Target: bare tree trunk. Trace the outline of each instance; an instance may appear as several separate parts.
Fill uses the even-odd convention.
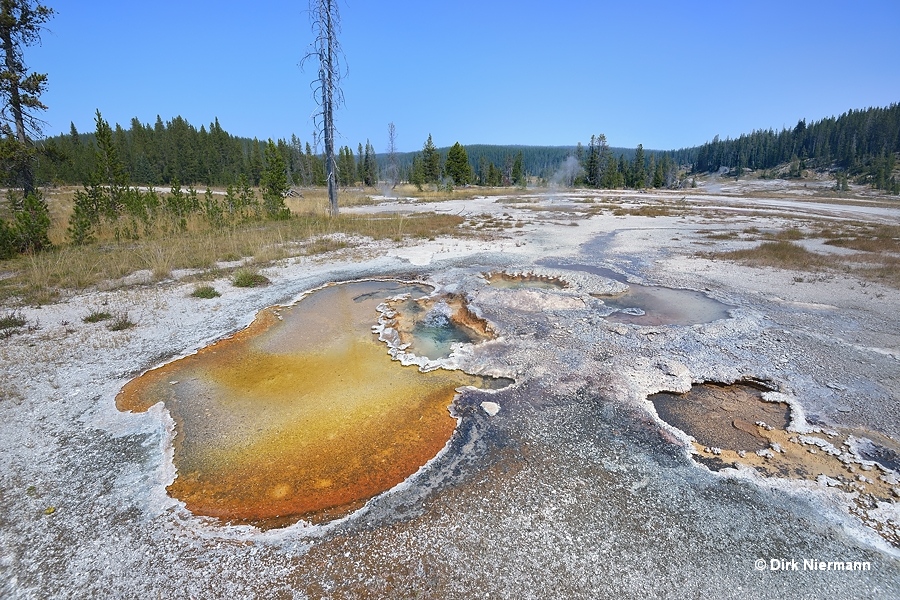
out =
[[[334,86],[334,55],[333,51],[334,27],[332,12],[332,0],[326,0],[326,54],[325,59],[327,67],[325,71],[327,81],[323,82],[322,90],[323,94],[323,112],[325,135],[326,175],[330,210],[330,214],[335,217],[338,213],[338,197],[336,175],[336,166],[334,152],[333,94]]]
[[[319,61],[318,79],[314,95],[320,107],[317,126],[321,126],[325,144],[324,155],[330,214],[337,215],[339,210],[338,205],[337,167],[334,149],[334,112],[335,104],[339,105],[343,100],[340,82],[342,76],[340,63],[341,49],[337,34],[340,28],[340,19],[336,0],[310,0],[310,12],[315,41],[301,63],[313,57]]]

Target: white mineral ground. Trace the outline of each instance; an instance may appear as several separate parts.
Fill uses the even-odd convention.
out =
[[[52,305],[20,310],[38,328],[0,341],[0,597],[333,598],[601,598],[900,597],[900,551],[851,512],[849,494],[823,483],[782,479],[734,469],[713,472],[693,461],[686,435],[659,421],[646,396],[662,390],[683,391],[700,381],[766,380],[781,397],[803,409],[797,432],[809,423],[848,428],[869,428],[900,441],[900,296],[896,290],[837,270],[808,273],[746,266],[702,257],[699,252],[752,247],[744,235],[722,240],[705,235],[754,228],[772,232],[817,221],[899,223],[899,204],[872,197],[856,203],[828,199],[820,189],[720,181],[710,190],[652,193],[528,192],[525,198],[494,198],[436,203],[385,200],[357,211],[439,211],[512,224],[487,239],[472,238],[380,243],[351,240],[350,248],[320,256],[285,260],[264,270],[273,285],[258,289],[233,288],[225,278],[212,283],[223,295],[210,301],[188,297],[195,284],[177,280],[76,293]],[[194,517],[164,489],[177,476],[172,465],[173,424],[162,404],[143,414],[119,413],[113,400],[123,384],[146,369],[190,352],[243,327],[265,306],[286,302],[326,282],[368,277],[419,278],[443,292],[465,294],[474,313],[488,321],[498,337],[475,347],[456,348],[451,363],[470,372],[515,378],[517,384],[502,390],[464,390],[450,409],[460,424],[444,451],[408,480],[344,519],[316,528],[303,523],[264,532]],[[604,320],[597,286],[616,291],[621,285],[540,265],[544,261],[610,268],[634,283],[697,290],[731,306],[731,318],[689,326],[643,326]],[[753,568],[759,559],[869,562],[871,570],[775,572]],[[559,290],[491,287],[483,274],[495,271],[559,276],[572,284]],[[87,313],[98,309],[127,312],[138,326],[120,333],[81,320]],[[637,207],[661,201],[682,206],[670,216],[613,215],[609,205]],[[896,501],[871,505],[868,518],[896,531],[899,519]]]

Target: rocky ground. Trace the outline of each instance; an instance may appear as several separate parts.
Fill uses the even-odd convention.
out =
[[[763,381],[794,407],[795,426],[873,432],[883,444],[900,443],[900,304],[896,290],[837,266],[798,271],[738,264],[709,253],[758,245],[760,235],[830,223],[899,223],[900,206],[885,199],[845,200],[768,188],[760,198],[715,182],[715,188],[660,194],[559,192],[436,203],[386,199],[359,211],[434,210],[463,214],[481,236],[392,244],[359,243],[322,257],[285,260],[264,270],[272,285],[242,290],[219,280],[220,299],[189,298],[192,284],[173,281],[77,294],[50,306],[21,310],[34,328],[0,341],[0,497],[0,597],[11,598],[153,597],[192,598],[326,598],[768,597],[895,598],[900,596],[899,498],[860,506],[854,493],[829,482],[763,475],[752,469],[711,470],[698,461],[687,434],[662,421],[646,396],[661,391],[686,391],[699,382]],[[464,390],[450,409],[460,424],[445,450],[410,479],[345,519],[322,526],[298,525],[263,532],[195,517],[165,491],[176,474],[172,466],[173,423],[161,404],[142,414],[119,413],[113,399],[125,383],[148,368],[188,353],[247,325],[261,307],[287,302],[322,283],[374,276],[419,279],[464,296],[499,338],[459,350],[452,362],[470,372],[511,377],[517,383],[501,391]],[[696,291],[726,306],[727,319],[675,325],[615,319],[601,295],[621,288],[621,282]],[[569,287],[501,288],[490,284],[482,274],[500,271],[561,278]],[[100,308],[128,312],[137,326],[119,333],[81,319]],[[859,468],[888,479],[897,475],[857,455]],[[803,245],[831,258],[842,251],[805,238]],[[487,400],[501,407],[493,416],[480,406]],[[833,570],[849,562],[867,570]]]

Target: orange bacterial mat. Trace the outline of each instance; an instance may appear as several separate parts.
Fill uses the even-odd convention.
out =
[[[437,370],[426,373],[391,360],[385,345],[370,332],[378,317],[376,305],[397,294],[425,295],[431,290],[427,286],[390,281],[363,281],[324,287],[290,306],[263,309],[248,328],[184,358],[152,370],[126,384],[116,399],[119,410],[143,411],[162,400],[176,423],[173,457],[178,476],[167,491],[195,514],[268,528],[288,525],[302,519],[318,523],[350,513],[374,496],[402,482],[443,449],[457,424],[447,410],[459,386],[480,386],[485,380],[456,371]]]

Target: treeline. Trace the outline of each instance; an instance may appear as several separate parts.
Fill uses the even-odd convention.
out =
[[[525,186],[527,182],[527,174],[524,161],[524,153],[521,149],[517,152],[510,154],[509,149],[519,147],[506,147],[507,151],[500,160],[500,166],[489,160],[482,154],[474,161],[467,148],[456,142],[451,148],[437,149],[430,133],[421,152],[393,158],[401,178],[416,186],[421,190],[423,185],[430,184],[449,190],[456,186],[462,186],[472,184],[484,186]],[[392,159],[388,156],[388,168]]]
[[[587,150],[580,145],[576,149],[575,157],[578,168],[574,174],[566,173],[566,177],[571,177],[571,184],[585,187],[609,189],[628,188],[642,189],[647,188],[664,188],[673,187],[678,181],[678,167],[669,153],[645,152],[641,143],[637,146],[630,161],[623,152],[616,159],[614,150],[607,145],[605,134],[592,136]]]
[[[408,181],[415,184],[507,186],[511,185],[560,183],[590,187],[669,187],[678,183],[679,165],[696,173],[717,171],[724,167],[739,177],[745,169],[769,171],[784,165],[788,167],[769,176],[799,177],[806,168],[835,169],[839,184],[849,179],[900,194],[900,184],[893,172],[900,147],[900,104],[887,107],[858,110],[807,124],[803,119],[792,129],[755,131],[732,140],[716,138],[700,146],[665,153],[609,147],[602,136],[596,136],[585,146],[524,146],[474,145],[437,148],[429,136],[421,151],[378,155],[369,140],[353,149],[348,146],[341,147],[336,158],[339,183],[342,187]],[[153,126],[133,118],[128,129],[116,124],[111,130],[112,141],[130,184],[152,186],[191,185],[195,186],[260,185],[266,166],[267,141],[231,136],[216,120],[198,129],[179,116],[165,123],[159,116]],[[73,124],[69,133],[42,140],[34,174],[39,183],[82,184],[95,169],[96,133],[78,133]],[[288,185],[321,186],[325,184],[324,160],[313,145],[294,136],[273,142],[285,166]]]
[[[158,116],[155,125],[145,125],[133,117],[128,130],[117,124],[111,129],[111,142],[129,182],[146,185],[169,185],[175,181],[187,184],[223,185],[236,182],[241,174],[250,177],[256,166],[261,174],[261,144],[229,135],[216,120],[208,128],[201,126],[199,130],[180,116],[164,123]],[[38,177],[43,183],[82,184],[96,168],[96,150],[99,141],[95,133],[81,134],[72,123],[69,134],[47,138],[38,144],[42,149],[37,172]]]
[[[498,172],[502,183],[496,185],[509,185],[513,167],[517,157],[521,157],[523,171],[529,176],[539,181],[551,181],[568,157],[575,156],[578,152],[578,146],[546,146],[473,144],[465,146],[470,165],[473,170],[474,179],[473,183],[486,184],[481,182],[496,181]],[[404,180],[409,180],[410,171],[414,158],[421,157],[422,151],[397,153],[395,159]],[[613,147],[611,149],[616,156],[622,156],[627,161],[632,161],[636,149]],[[384,173],[389,164],[389,157],[385,154],[378,154],[378,163],[380,172]],[[442,162],[446,162],[451,146],[435,148]]]
[[[484,181],[484,174],[480,171],[476,172],[471,163],[466,148],[457,142],[443,154],[435,147],[430,133],[421,152],[413,155],[410,165],[405,171],[407,180],[421,189],[424,184],[435,184],[446,189],[476,183],[483,185],[502,185],[498,179],[497,183]],[[521,155],[517,159],[518,169],[515,184],[524,186],[524,171],[521,164]],[[505,184],[510,184],[512,177]],[[401,169],[401,176],[405,170]]]
[[[237,186],[243,181],[254,187],[260,186],[267,165],[266,154],[267,141],[230,135],[216,119],[207,126],[196,127],[179,116],[167,122],[158,117],[153,125],[142,123],[135,117],[127,129],[118,124],[111,127],[111,139],[128,183],[135,185],[169,187],[175,183],[186,186]],[[420,152],[378,154],[369,140],[354,150],[349,146],[339,147],[336,158],[338,181],[342,187],[361,185],[374,186],[382,179],[393,185],[401,181],[419,184],[506,186],[521,185],[526,181],[549,183],[558,180],[568,157],[576,157],[581,164],[586,154],[583,146],[526,146],[472,145],[464,148],[468,170],[461,166],[458,146],[438,148],[429,139]],[[83,184],[96,169],[98,141],[96,133],[80,133],[72,123],[69,133],[46,138],[38,143],[40,150],[36,164],[36,180],[42,184]],[[289,140],[279,139],[273,142],[285,166],[288,184],[307,187],[325,185],[324,157],[310,144],[293,135]],[[641,179],[630,175],[635,149],[609,148],[617,158],[618,187],[630,186]],[[579,185],[592,185],[589,178],[577,180]]]
[[[678,168],[670,153],[645,152],[641,144],[635,149],[611,148],[606,142],[605,135],[592,136],[587,148],[580,144],[568,147],[526,146],[499,146],[477,145],[463,147],[457,142],[451,148],[437,149],[430,134],[420,152],[399,155],[400,171],[409,182],[421,187],[425,184],[433,184],[448,189],[454,186],[473,184],[483,186],[523,186],[527,184],[606,188],[619,188],[672,187],[678,180]]]
[[[717,137],[703,145],[672,152],[676,162],[692,165],[695,172],[714,172],[726,167],[739,177],[745,169],[770,170],[785,164],[789,165],[786,175],[798,177],[805,168],[836,169],[838,179],[852,177],[859,183],[869,184],[876,188],[900,194],[900,184],[893,172],[896,162],[895,154],[900,152],[900,103],[886,107],[849,111],[836,118],[831,116],[808,124],[801,119],[793,129],[771,130],[758,130],[735,139],[721,140]]]
[[[280,151],[272,140],[268,140],[263,151],[266,166],[260,174],[261,202],[245,174],[240,174],[236,185],[229,183],[224,196],[214,194],[208,186],[201,197],[191,183],[185,190],[177,178],[173,178],[168,194],[160,194],[152,186],[146,190],[135,186],[113,131],[98,111],[96,117],[95,145],[91,145],[90,171],[84,174],[83,188],[75,193],[73,210],[68,225],[68,236],[73,244],[82,245],[96,241],[101,230],[111,231],[116,240],[148,237],[158,232],[182,232],[187,230],[189,220],[200,217],[214,227],[229,226],[262,219],[286,219],[290,214],[284,203],[284,196],[288,189],[287,168]]]
[[[367,140],[364,150],[362,143],[358,144],[357,156],[355,156],[349,146],[340,147],[336,158],[338,182],[340,186],[347,187],[358,183],[368,186],[375,186],[379,179],[379,170],[376,153],[371,143]],[[321,186],[325,184],[323,173]],[[310,155],[310,159],[315,158]]]
[[[524,170],[530,175],[540,178],[547,179],[551,178],[565,160],[575,152],[575,146],[528,146],[518,145],[506,146],[474,144],[466,147],[472,165],[480,172],[487,170],[487,165],[494,164],[495,168],[507,173],[511,171],[513,162],[517,156],[521,156]]]
[[[216,118],[208,127],[202,126],[198,129],[179,116],[165,122],[158,116],[154,125],[143,124],[135,117],[127,130],[118,124],[111,128],[111,141],[129,182],[136,185],[169,186],[176,182],[185,185],[204,185],[217,186],[236,185],[243,176],[251,186],[260,186],[267,164],[265,152],[268,142],[234,136],[225,131]],[[97,133],[79,133],[72,123],[69,133],[43,139],[38,145],[40,149],[36,171],[37,180],[43,184],[81,184],[96,169]],[[285,165],[289,183],[308,186],[325,184],[325,170],[321,156],[314,153],[309,142],[303,143],[295,135],[289,140],[280,139],[273,142]]]

